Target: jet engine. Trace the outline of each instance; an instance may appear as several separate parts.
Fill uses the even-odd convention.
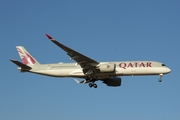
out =
[[[117,66],[113,63],[108,63],[110,64],[100,64],[99,67],[100,72],[114,72],[116,67],[114,66]]]
[[[121,86],[121,78],[110,78],[103,81],[103,83],[104,83],[108,86],[115,86],[113,87]]]

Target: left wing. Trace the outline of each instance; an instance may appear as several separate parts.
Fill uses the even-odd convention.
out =
[[[87,73],[88,72],[95,70],[97,65],[100,63],[96,61],[76,51],[60,43],[51,37],[50,35],[46,34],[45,34],[51,41],[65,51],[67,54],[68,55],[72,58],[71,59],[75,60],[83,69],[83,71],[86,75]]]

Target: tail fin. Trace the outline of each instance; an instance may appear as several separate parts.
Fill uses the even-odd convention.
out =
[[[41,64],[26,50],[23,46],[16,46],[16,48],[19,54],[23,64],[30,66]]]

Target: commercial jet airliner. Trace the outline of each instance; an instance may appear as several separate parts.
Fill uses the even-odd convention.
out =
[[[41,64],[22,46],[16,46],[18,52],[22,61],[22,63],[16,60],[9,60],[11,61],[18,66],[18,70],[22,72],[28,72],[38,74],[55,77],[72,77],[76,78],[75,81],[80,84],[84,84],[88,83],[90,88],[91,87],[97,88],[97,84],[94,83],[99,80],[106,84],[108,86],[121,86],[121,78],[117,76],[132,76],[153,75],[159,75],[159,80],[157,81],[161,82],[162,80],[163,75],[171,72],[170,68],[169,68],[164,64],[160,62],[152,61],[128,61],[106,62],[99,62],[88,57],[68,47],[57,41],[53,38],[50,35],[46,34],[47,38],[48,38],[55,44],[63,50],[69,55],[72,60],[76,61],[76,63],[67,63],[45,64]],[[79,78],[84,79],[80,81],[76,79]]]

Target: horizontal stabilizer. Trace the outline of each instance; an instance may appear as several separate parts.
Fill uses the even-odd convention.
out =
[[[9,60],[18,66],[22,68],[20,69],[28,70],[32,69],[32,68],[16,60]]]

